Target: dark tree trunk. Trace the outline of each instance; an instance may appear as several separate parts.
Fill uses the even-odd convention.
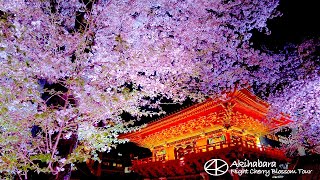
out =
[[[69,139],[61,139],[59,144],[58,146],[59,156],[64,157],[62,158],[67,158],[68,155],[72,153],[75,148],[77,147],[78,137],[76,133],[73,133]],[[71,165],[69,164],[65,166],[64,167],[65,171],[60,172],[56,175],[54,179],[57,180],[69,180],[71,177],[71,170],[72,172]]]
[[[69,139],[60,139],[60,141],[58,145],[59,156],[63,158],[67,158],[68,155],[72,153],[77,146],[78,141],[78,137],[76,133],[73,133]],[[74,29],[77,33],[83,31],[86,25],[86,20],[84,16],[86,12],[90,12],[95,1],[96,0],[84,0],[83,3],[86,4],[86,11],[84,12],[77,11],[76,13],[76,17]],[[62,180],[69,180],[71,177],[71,173],[72,169],[70,164],[69,164],[65,166],[64,167],[64,171],[58,173],[55,177],[49,179]],[[51,10],[52,13],[58,13],[56,0],[50,0]],[[72,55],[72,59],[74,62],[76,58],[74,54]],[[68,102],[71,104],[76,105],[76,102]],[[90,45],[91,44],[87,45],[90,46]]]

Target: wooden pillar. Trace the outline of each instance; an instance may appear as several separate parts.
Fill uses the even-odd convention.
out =
[[[167,146],[165,150],[166,150],[166,160],[174,160],[175,159],[174,146]]]
[[[230,135],[230,132],[226,131],[225,135],[226,133],[226,143],[229,148],[231,141]]]
[[[152,161],[156,161],[156,150],[153,148],[151,149],[152,153]]]
[[[261,150],[262,148],[261,149],[262,145],[261,147],[260,137],[256,137],[256,143],[255,143],[258,149]]]

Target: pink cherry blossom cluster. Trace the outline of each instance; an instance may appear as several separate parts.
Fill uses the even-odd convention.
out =
[[[295,116],[293,126],[302,128],[301,132],[313,144],[319,141],[318,137],[312,138],[313,132],[318,131],[319,101],[319,80],[312,62],[319,62],[314,55],[313,40],[296,47],[297,53],[290,54],[286,53],[278,54],[256,50],[250,46],[251,30],[256,29],[269,34],[266,21],[281,14],[276,10],[279,0],[232,0],[211,1],[207,0],[130,0],[68,1],[58,0],[50,1],[28,0],[1,0],[0,5],[0,63],[1,67],[0,74],[0,148],[0,172],[10,172],[23,175],[26,166],[31,170],[56,173],[65,165],[94,156],[87,152],[96,150],[105,151],[124,140],[117,140],[117,134],[139,129],[124,121],[118,117],[122,112],[127,112],[136,117],[163,113],[160,108],[159,113],[144,111],[140,108],[148,105],[158,109],[160,100],[152,104],[147,98],[160,97],[168,98],[180,103],[187,97],[197,100],[201,100],[208,96],[216,97],[223,92],[237,88],[244,88],[256,84],[262,89],[286,82],[282,91],[273,90],[277,93],[269,99],[277,109]],[[78,135],[79,144],[72,154],[61,163],[57,149],[60,139],[68,139],[74,132]],[[44,91],[54,96],[58,96],[65,101],[64,106],[59,109],[52,109],[46,105],[46,101],[40,97]],[[67,93],[43,89],[39,84],[39,79],[44,79],[49,83],[58,83],[67,88]],[[36,137],[32,137],[29,128],[36,125],[42,129],[42,133]],[[42,168],[33,163],[33,159],[40,159],[49,164],[47,168]],[[99,121],[106,121],[104,128],[95,126]],[[70,98],[76,101],[76,107],[69,103]],[[293,69],[297,77],[292,74]],[[61,165],[54,166],[55,162]]]

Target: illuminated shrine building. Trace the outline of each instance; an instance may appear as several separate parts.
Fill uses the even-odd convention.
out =
[[[214,157],[227,160],[235,156],[240,156],[243,158],[249,158],[254,155],[280,161],[286,161],[286,158],[281,150],[260,144],[260,136],[275,136],[269,133],[274,129],[288,124],[291,121],[285,117],[278,119],[267,120],[266,117],[269,105],[265,102],[254,95],[246,89],[228,94],[227,100],[209,99],[202,103],[194,105],[181,111],[163,118],[154,122],[150,123],[144,128],[139,131],[127,134],[121,136],[121,138],[127,138],[131,141],[136,143],[140,146],[149,148],[152,152],[152,157],[150,158],[133,161],[132,169],[146,178],[153,178],[177,176],[186,177],[193,175],[196,176],[203,172],[203,166],[205,162]]]

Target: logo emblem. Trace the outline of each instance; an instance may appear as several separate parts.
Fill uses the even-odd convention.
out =
[[[208,161],[204,164],[204,170],[209,174],[213,176],[219,176],[224,174],[228,171],[229,167],[227,163],[224,160],[220,159],[212,159]]]

